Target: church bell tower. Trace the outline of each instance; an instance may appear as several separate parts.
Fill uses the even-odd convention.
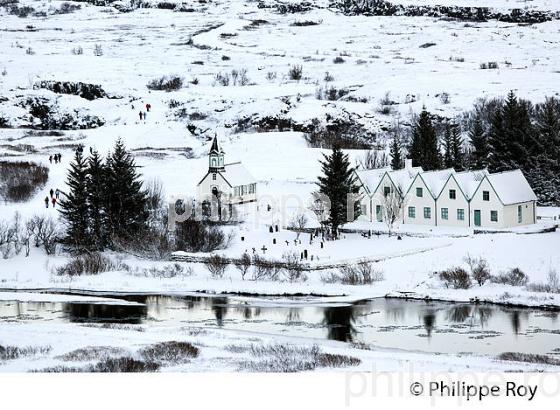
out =
[[[224,152],[219,145],[218,141],[217,136],[215,136],[209,154],[209,172],[225,172],[224,159]]]

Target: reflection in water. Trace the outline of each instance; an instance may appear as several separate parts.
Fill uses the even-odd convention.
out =
[[[307,338],[326,338],[343,342],[358,341],[379,346],[447,353],[466,352],[494,354],[510,351],[547,354],[555,351],[560,345],[560,325],[557,319],[558,313],[489,305],[455,304],[394,299],[375,299],[350,305],[319,306],[311,304],[284,305],[270,306],[269,301],[263,306],[257,301],[235,296],[221,297],[204,296],[118,295],[102,294],[107,297],[119,298],[145,305],[118,305],[79,303],[0,302],[0,336],[3,323],[26,321],[62,322],[141,323],[149,327],[166,326],[226,327],[232,330]],[[419,326],[426,330],[419,333]]]
[[[427,312],[429,313],[424,314],[423,319],[424,328],[426,329],[427,335],[429,337],[431,337],[434,327],[435,327],[436,317],[435,313],[433,311]]]
[[[446,316],[449,321],[457,323],[461,323],[465,321],[470,317],[471,313],[471,306],[467,305],[462,305],[460,306],[452,307],[449,312]]]
[[[225,297],[216,297],[211,299],[211,308],[214,313],[217,325],[218,327],[223,327],[223,321],[227,313],[227,307],[228,299]]]
[[[340,341],[351,342],[354,336],[357,332],[354,326],[355,316],[355,306],[340,306],[338,307],[326,307],[323,312],[324,318],[323,322],[327,327],[328,331],[327,335],[328,339]]]
[[[147,316],[147,306],[143,305],[116,305],[98,304],[76,303],[69,303],[65,305],[65,313],[68,315],[70,322],[82,322],[119,323],[140,324]]]

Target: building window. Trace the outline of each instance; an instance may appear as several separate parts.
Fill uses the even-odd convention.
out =
[[[408,208],[408,217],[411,218],[415,218],[415,207],[411,206],[409,207]]]
[[[419,188],[416,188],[416,196],[419,197],[423,197],[423,189],[421,187],[417,187]]]
[[[424,207],[424,219],[431,219],[431,208],[429,207]]]
[[[489,201],[490,199],[490,195],[489,191],[483,191],[483,200],[485,201]]]
[[[212,180],[216,180],[217,176],[216,173],[213,173],[212,176]]]
[[[254,184],[250,184],[249,187],[249,194],[254,194],[255,192],[256,184],[252,183]]]
[[[464,209],[457,209],[457,220],[463,221],[465,218],[465,214]]]
[[[449,198],[454,200],[455,198],[456,200],[456,190],[454,189],[450,189],[449,192]]]
[[[494,210],[493,209],[490,213],[490,216],[491,222],[498,222],[498,212]]]
[[[388,196],[390,194],[391,188],[387,186],[385,186],[384,189],[384,196]]]
[[[441,218],[444,220],[448,220],[448,208],[441,208]]]
[[[517,213],[518,217],[518,223],[522,223],[523,217],[522,210],[522,206],[520,205],[518,205]]]

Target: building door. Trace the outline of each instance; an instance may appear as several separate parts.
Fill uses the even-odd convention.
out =
[[[381,205],[376,205],[376,218],[378,222],[382,222],[382,210]]]
[[[474,222],[475,226],[480,227],[481,225],[481,211],[479,210],[474,210]]]

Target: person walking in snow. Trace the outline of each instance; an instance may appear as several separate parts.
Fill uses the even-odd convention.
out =
[[[50,197],[52,198],[54,194],[54,190],[51,188],[49,192],[50,193]]]
[[[49,160],[52,165],[53,158],[52,154],[51,156],[50,154],[49,159]]]
[[[45,201],[46,208],[50,207],[49,206],[49,197],[47,196],[44,201]]]
[[[146,106],[146,111],[149,112],[151,108],[151,104],[147,103]]]
[[[56,203],[56,199],[54,196],[52,199],[52,207],[55,208]]]
[[[143,114],[144,120],[146,120],[147,112],[144,112]]]
[[[143,118],[143,113],[141,110],[139,113],[139,118],[141,122]]]
[[[59,198],[60,190],[57,188],[55,192],[55,196],[58,201]]]

